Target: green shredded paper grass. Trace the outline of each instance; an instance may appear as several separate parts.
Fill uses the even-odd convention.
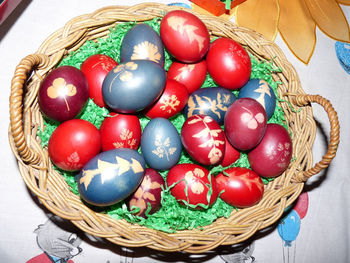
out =
[[[126,203],[122,201],[112,206],[101,208],[92,207],[92,209],[107,214],[113,218],[118,219],[124,219],[131,223],[136,223],[150,228],[167,232],[175,232],[180,230],[200,228],[210,224],[220,217],[228,217],[235,208],[229,205],[219,198],[212,206],[207,209],[202,210],[194,209],[179,204],[176,200],[170,193],[170,188],[165,188],[162,192],[162,205],[159,211],[145,218],[139,217],[134,215],[138,210],[129,211]],[[70,65],[80,69],[82,62],[90,56],[96,54],[101,54],[108,55],[119,63],[119,52],[123,36],[136,24],[133,22],[128,22],[117,25],[115,28],[112,28],[107,38],[102,38],[97,41],[88,41],[76,51],[72,52],[68,56],[64,58],[58,66]],[[255,57],[251,56],[252,70],[251,78],[258,78],[263,79],[268,82],[274,91],[277,98],[279,100],[277,89],[278,83],[274,82],[272,78],[272,73],[281,71],[273,65],[273,61],[269,62],[259,62]],[[92,123],[99,128],[105,117],[109,115],[109,110],[97,106],[90,98],[83,112],[79,117]],[[39,130],[37,134],[40,138],[42,147],[46,147],[52,133],[59,124],[48,119],[44,119],[45,125],[44,130]],[[73,193],[79,195],[77,184],[75,179],[78,173],[65,172],[55,167],[62,175],[70,187]],[[274,115],[269,119],[268,123],[277,123],[282,125],[287,128],[282,108],[276,102],[276,107]],[[186,118],[180,113],[170,119],[180,134],[182,125]],[[235,162],[232,166],[250,168],[246,153],[242,152],[240,159]],[[159,34],[160,18],[156,18],[152,20],[143,22],[151,26]],[[183,150],[179,163],[195,163],[187,153]],[[208,73],[206,79],[202,87],[210,87],[217,86]],[[165,62],[164,69],[168,70],[172,62],[170,54],[165,50]],[[214,167],[207,167],[214,175],[225,170],[221,165]],[[139,113],[139,117],[142,129],[145,127],[149,119]],[[161,171],[161,175],[166,179],[167,171]],[[271,179],[262,178],[266,185]],[[239,91],[233,91],[237,97]]]

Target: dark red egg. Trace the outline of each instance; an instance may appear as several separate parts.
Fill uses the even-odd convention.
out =
[[[240,44],[233,40],[228,38],[219,38],[214,40],[210,47],[206,58],[208,70],[209,73],[213,79],[219,86],[232,90],[239,89],[245,85],[248,81],[250,77],[251,71],[251,61],[249,56],[247,52]]]
[[[216,201],[218,194],[215,178],[212,174],[210,176],[208,170],[201,166],[196,164],[188,163],[183,164],[179,164],[171,168],[168,173],[166,181],[168,187],[172,187],[170,188],[171,193],[176,199],[180,203],[186,205],[188,204],[193,206],[197,209],[205,208],[212,205]]]
[[[240,157],[240,152],[231,145],[225,135],[225,150],[224,157],[220,164],[221,166],[226,167],[236,162]]]
[[[87,78],[89,85],[89,95],[91,99],[93,99],[94,103],[101,107],[106,107],[102,95],[102,84],[106,76],[109,72],[111,70],[119,64],[112,58],[106,55],[100,54],[96,54],[89,57],[83,62],[81,66],[81,70]]]
[[[198,162],[204,165],[214,165],[220,163],[224,157],[225,143],[225,135],[219,124],[211,117],[206,115],[194,115],[185,120],[181,130],[181,139],[184,147],[191,157]]]
[[[248,159],[251,165],[251,168],[262,177],[275,177],[283,173],[288,167],[292,157],[292,142],[288,132],[282,125],[272,123],[267,125],[266,131],[264,136],[259,145],[252,150],[248,154]]]
[[[265,133],[267,121],[266,113],[263,107],[260,103],[253,99],[249,98],[243,98],[235,101],[228,109],[226,113],[224,123],[225,129],[225,133],[228,139],[232,146],[239,150],[247,150],[251,149],[257,145],[261,140]]]
[[[81,113],[89,98],[89,89],[88,82],[84,74],[78,69],[72,66],[62,66],[55,69],[48,74],[42,82],[39,90],[38,99],[39,105],[42,112],[46,117],[56,121],[61,122],[75,118]]]
[[[102,150],[105,151],[117,148],[128,148],[132,149],[137,150],[139,146],[141,138],[141,127],[139,119],[136,115],[124,114],[110,113],[111,116],[105,118],[100,127],[100,131],[102,144]]]
[[[239,167],[233,167],[225,170],[221,173],[216,176],[216,180],[218,191],[222,200],[231,205],[239,208],[243,208],[252,206],[258,203],[262,199],[264,191],[264,186],[262,180],[257,173],[247,168]]]
[[[200,61],[207,53],[209,48],[210,42],[209,32],[204,23],[196,16],[188,12],[181,10],[175,10],[167,13],[163,18],[160,25],[160,35],[164,45],[171,55],[172,55],[179,61],[187,63],[194,63]]]
[[[73,119],[62,123],[55,129],[50,138],[48,145],[48,150],[49,156],[54,164],[59,168],[66,171],[75,171],[79,170],[92,158],[100,152],[101,148],[101,139],[99,131],[94,125],[87,121],[80,119]]]

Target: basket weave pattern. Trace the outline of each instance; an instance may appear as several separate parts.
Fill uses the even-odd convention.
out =
[[[273,73],[273,80],[280,83],[278,90],[281,99],[280,106],[283,108],[288,125],[293,134],[293,161],[285,173],[266,185],[263,199],[253,207],[233,211],[229,218],[221,218],[202,230],[194,229],[168,234],[121,220],[115,220],[104,214],[92,211],[82,203],[79,197],[71,192],[63,177],[53,169],[46,149],[42,149],[36,134],[38,129],[44,129],[43,119],[38,106],[37,95],[41,82],[49,71],[56,67],[60,60],[70,52],[78,49],[88,40],[95,40],[108,34],[110,28],[120,23],[132,21],[140,22],[163,16],[167,12],[175,8],[159,4],[146,3],[129,7],[121,6],[113,6],[100,9],[91,14],[83,15],[70,20],[66,25],[49,36],[39,48],[37,52],[24,58],[17,67],[12,82],[10,102],[10,122],[9,137],[11,147],[18,161],[19,170],[27,187],[38,197],[41,203],[53,213],[69,220],[82,230],[90,234],[107,239],[115,244],[131,247],[145,246],[160,251],[183,251],[191,253],[200,253],[211,250],[218,246],[238,243],[247,239],[259,230],[266,228],[278,220],[286,207],[293,203],[301,192],[305,181],[327,167],[335,156],[339,140],[339,125],[336,112],[329,101],[318,95],[307,95],[302,89],[297,74],[280,49],[273,43],[265,39],[259,34],[247,29],[238,27],[229,21],[211,16],[196,14],[206,25],[212,37],[228,37],[238,42],[260,61],[269,61],[273,59],[275,65],[283,70],[279,73]],[[316,132],[316,127],[310,102],[321,104],[327,113],[330,123],[330,139],[327,152],[319,163],[313,165],[312,148]]]

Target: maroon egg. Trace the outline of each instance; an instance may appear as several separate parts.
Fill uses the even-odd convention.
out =
[[[60,122],[75,118],[83,109],[86,104],[89,97],[89,89],[88,82],[84,74],[78,69],[72,66],[61,66],[50,72],[43,81],[39,89],[38,100],[41,111],[44,115],[53,120]]]
[[[290,161],[292,157],[292,142],[290,137],[287,131],[282,125],[272,123],[267,125],[266,131],[264,136],[259,145],[248,153],[248,159],[251,165],[251,168],[261,176],[264,177],[275,177],[281,174],[286,170],[289,165]]]
[[[235,101],[228,109],[226,113],[224,123],[226,136],[232,146],[239,150],[247,150],[251,149],[257,145],[261,140],[265,133],[267,120],[266,113],[264,109],[259,102],[253,99],[249,98],[243,98]]]
[[[195,209],[202,209],[212,205],[216,201],[218,194],[215,178],[212,174],[210,176],[208,170],[201,166],[196,164],[188,163],[183,164],[179,164],[171,168],[168,173],[166,181],[168,187],[172,187],[170,188],[171,193],[176,199],[180,204],[196,206]]]
[[[194,115],[186,119],[182,127],[181,134],[181,139],[184,147],[191,157],[198,162],[204,165],[214,165],[220,163],[224,156],[225,144],[225,135],[219,124],[215,121],[212,117],[204,115]]]
[[[226,167],[236,162],[240,157],[240,152],[231,145],[225,135],[225,148],[224,157],[220,164],[221,165],[224,167]]]
[[[131,196],[128,201],[128,206],[131,211],[134,207],[141,209],[134,215],[140,216],[146,218],[146,212],[149,206],[151,207],[150,211],[147,213],[152,214],[159,210],[161,206],[161,198],[162,186],[164,189],[165,183],[163,177],[155,170],[151,168],[147,168],[142,182],[138,189]]]

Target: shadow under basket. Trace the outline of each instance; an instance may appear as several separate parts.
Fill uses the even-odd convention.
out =
[[[255,206],[233,211],[228,218],[219,218],[211,224],[200,229],[184,230],[173,233],[166,233],[135,224],[129,223],[125,220],[116,220],[105,214],[93,211],[84,204],[79,197],[71,192],[65,180],[52,166],[46,148],[42,148],[37,133],[38,128],[43,129],[44,122],[38,104],[37,96],[41,81],[67,54],[78,49],[88,40],[94,41],[107,36],[110,28],[122,23],[132,21],[141,22],[164,16],[169,11],[183,8],[151,3],[146,3],[133,6],[111,6],[100,9],[90,14],[82,15],[71,20],[47,38],[35,53],[24,58],[17,67],[11,83],[9,140],[12,150],[18,161],[19,170],[26,185],[45,207],[55,214],[70,221],[82,230],[92,235],[104,238],[118,245],[130,247],[148,247],[156,250],[169,252],[182,251],[190,253],[202,253],[213,249],[221,245],[231,245],[245,241],[258,231],[266,228],[276,222],[281,216],[286,208],[294,202],[300,194],[307,179],[328,167],[336,153],[339,142],[339,125],[337,114],[329,101],[318,95],[307,95],[303,90],[295,70],[278,46],[261,35],[248,29],[239,27],[229,21],[212,16],[195,13],[206,25],[212,38],[219,37],[228,37],[238,42],[245,48],[259,61],[272,61],[282,71],[272,73],[273,80],[278,83],[279,104],[284,111],[288,129],[293,133],[293,160],[286,171],[280,176],[266,185],[263,199]],[[330,123],[330,140],[327,151],[320,162],[313,164],[312,149],[316,133],[316,126],[312,110],[311,103],[320,104],[327,113]]]

